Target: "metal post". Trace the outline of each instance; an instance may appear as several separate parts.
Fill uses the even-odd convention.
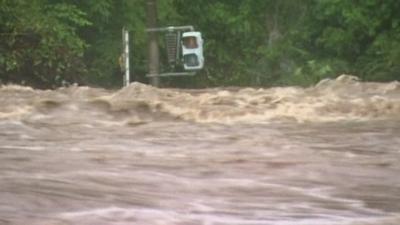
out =
[[[128,31],[124,26],[123,31],[123,50],[124,76],[124,86],[128,86],[130,82],[130,77],[129,58],[129,35]]]
[[[149,69],[149,73],[153,75],[158,75],[159,73],[159,52],[157,40],[157,33],[155,32],[149,32],[148,35],[149,35],[148,42],[148,55],[149,63],[148,65]],[[148,29],[157,27],[157,1],[155,0],[147,0],[147,8],[146,12],[147,20],[147,27]],[[152,85],[158,87],[160,82],[158,76],[150,77],[150,81]]]
[[[194,27],[191,25],[188,25],[184,26],[177,26],[161,27],[158,28],[156,27],[147,28],[146,31],[149,32],[158,32],[171,31],[169,32],[176,31],[186,31],[184,30],[194,31]]]

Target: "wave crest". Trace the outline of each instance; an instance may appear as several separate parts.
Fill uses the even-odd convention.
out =
[[[40,91],[29,88],[16,86],[4,86],[0,88],[0,101],[3,106],[0,111],[0,119],[9,118],[15,116],[19,118],[37,113],[51,113],[70,112],[71,116],[76,116],[77,112],[90,117],[101,116],[96,119],[119,120],[125,119],[131,124],[163,120],[181,120],[205,123],[211,122],[226,123],[246,122],[246,123],[275,121],[322,122],[352,120],[400,119],[400,84],[396,81],[388,83],[361,82],[357,77],[349,75],[342,75],[337,78],[323,80],[316,85],[308,88],[293,87],[257,88],[225,89],[221,88],[198,90],[168,89],[161,89],[135,82],[124,88],[114,92],[100,89],[85,87],[75,87],[59,89],[54,91]],[[67,105],[75,107],[64,107]]]

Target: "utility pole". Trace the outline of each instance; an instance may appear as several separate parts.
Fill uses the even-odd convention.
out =
[[[159,77],[157,76],[159,73],[159,52],[157,38],[157,33],[155,32],[148,32],[148,56],[149,62],[148,66],[150,75],[156,75],[150,77],[150,83],[154,86],[158,87],[160,82]],[[147,29],[156,28],[157,26],[157,0],[147,0],[146,4],[147,4],[146,10],[147,22]]]

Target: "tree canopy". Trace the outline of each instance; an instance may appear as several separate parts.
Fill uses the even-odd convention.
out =
[[[226,85],[237,86],[310,85],[324,78],[336,76],[343,73],[350,73],[361,77],[366,80],[385,81],[400,79],[400,3],[396,0],[381,1],[377,0],[352,1],[344,0],[254,0],[242,1],[220,0],[158,0],[158,26],[185,25],[194,25],[196,29],[202,32],[205,40],[205,50],[206,68],[194,77],[163,79],[164,85],[187,87],[201,87]],[[59,86],[66,82],[109,87],[122,85],[122,77],[118,63],[121,50],[121,30],[124,25],[131,33],[131,49],[133,53],[130,63],[134,70],[134,80],[147,82],[145,76],[147,69],[146,42],[146,0],[0,0],[0,83],[23,83],[45,88]]]

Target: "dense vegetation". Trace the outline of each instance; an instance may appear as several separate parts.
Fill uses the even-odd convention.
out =
[[[245,85],[260,86],[283,85],[306,85],[314,83],[323,78],[335,76],[342,73],[356,74],[365,80],[386,81],[400,79],[400,0],[367,0],[359,1],[337,0],[251,0],[243,1],[221,0],[159,0],[158,5],[158,18],[159,26],[177,25],[193,25],[202,32],[205,40],[206,68],[198,75],[191,78],[187,77],[163,79],[164,85],[187,87],[198,87],[224,85]],[[130,63],[134,70],[134,80],[148,82],[144,75],[147,69],[145,19],[146,0],[0,0],[0,83],[23,83],[40,87],[54,87],[66,82],[110,87],[122,85],[122,77],[118,63],[118,59],[121,51],[121,27],[126,26],[131,32],[131,49],[134,53]]]

